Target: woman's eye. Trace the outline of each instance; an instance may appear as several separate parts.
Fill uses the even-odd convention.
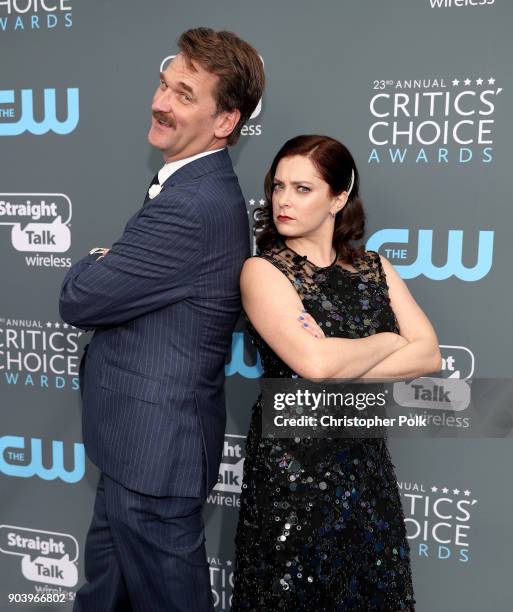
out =
[[[298,190],[303,193],[306,193],[310,191],[310,188],[309,188],[305,186],[298,186]]]
[[[274,191],[281,186],[280,185],[279,183],[274,183],[273,186],[273,191]]]

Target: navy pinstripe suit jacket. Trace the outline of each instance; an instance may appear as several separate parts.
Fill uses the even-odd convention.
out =
[[[62,320],[80,328],[95,331],[82,362],[83,436],[88,457],[104,472],[128,488],[149,495],[199,496],[217,482],[225,429],[224,368],[234,327],[240,313],[239,275],[243,262],[249,255],[249,228],[244,199],[228,153],[225,149],[188,163],[169,177],[159,195],[147,202],[128,222],[123,234],[103,259],[90,254],[72,266],[63,282],[59,303]]]

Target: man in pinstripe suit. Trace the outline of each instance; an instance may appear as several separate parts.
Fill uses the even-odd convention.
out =
[[[64,280],[59,299],[62,320],[95,333],[80,364],[83,405],[83,436],[88,456],[101,470],[91,527],[87,536],[85,570],[87,582],[77,593],[74,611],[201,611],[213,609],[201,511],[207,494],[217,480],[225,427],[224,368],[240,306],[238,280],[242,263],[249,255],[249,230],[244,200],[226,147],[235,143],[263,93],[264,79],[262,62],[253,48],[231,33],[199,28],[183,33],[178,42],[181,51],[161,75],[153,100],[149,142],[163,152],[165,163],[154,180],[142,208],[129,220],[121,237],[109,248],[98,248],[72,266]]]

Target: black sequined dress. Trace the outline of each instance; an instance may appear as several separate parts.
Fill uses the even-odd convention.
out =
[[[260,397],[254,406],[247,440],[239,521],[237,529],[232,611],[248,610],[265,612],[302,610],[325,612],[414,610],[415,604],[410,565],[410,553],[394,467],[384,438],[330,439],[315,438],[275,439],[261,436],[262,405]],[[281,243],[261,255],[287,276],[299,294],[305,309],[321,326],[326,336],[356,338],[386,331],[398,331],[397,323],[389,302],[386,280],[378,254],[368,250],[353,263],[356,272],[343,267],[338,259],[329,267],[319,268]],[[248,321],[248,331],[261,356],[265,378],[298,377],[267,345]]]

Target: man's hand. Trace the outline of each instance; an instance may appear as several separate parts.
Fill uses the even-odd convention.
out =
[[[91,249],[89,253],[90,254],[101,254],[97,258],[97,260],[103,257],[108,253],[110,249],[109,248],[101,247],[96,247],[92,249]]]

